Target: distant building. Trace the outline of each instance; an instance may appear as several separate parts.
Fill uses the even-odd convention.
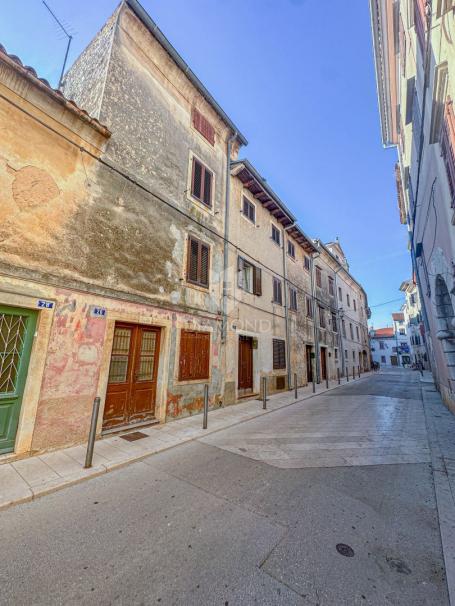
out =
[[[407,367],[411,365],[411,350],[405,324],[405,318],[402,312],[392,313],[393,326],[384,328],[370,330],[370,344],[373,362],[378,362],[382,367],[386,366],[398,366]]]
[[[420,301],[417,286],[413,280],[405,280],[400,287],[400,290],[405,293],[406,300],[401,309],[404,315],[405,321],[405,326],[411,350],[411,358],[413,364],[421,364],[423,369],[429,369],[428,355],[426,349],[425,330],[420,305]]]

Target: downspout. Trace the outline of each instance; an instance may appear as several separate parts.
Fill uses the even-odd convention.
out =
[[[312,296],[313,316],[314,343],[315,351],[316,382],[319,384],[320,382],[320,371],[319,348],[319,336],[318,319],[316,313],[316,301],[315,288],[314,265],[314,260],[320,256],[320,252],[316,252],[311,255],[311,292]]]
[[[288,389],[291,389],[291,362],[290,331],[289,320],[288,297],[287,268],[286,265],[286,245],[287,241],[283,236],[283,266],[284,288],[285,317],[286,343],[287,369],[288,385]],[[284,229],[284,233],[287,234],[287,229],[292,226],[292,225]]]
[[[336,270],[335,275],[335,295],[336,307],[337,313],[336,313],[338,325],[338,337],[339,347],[341,351],[341,375],[344,376],[345,372],[345,365],[346,365],[344,353],[344,344],[342,338],[342,332],[341,311],[339,307],[338,290],[338,284],[337,280],[338,274],[343,268],[341,267]]]
[[[232,143],[237,137],[237,132],[234,132],[229,138],[227,142],[227,156],[226,175],[225,198],[225,214],[224,237],[223,264],[223,284],[222,307],[222,324],[221,343],[225,345],[227,336],[227,311],[228,289],[228,279],[229,253],[229,231],[230,209],[230,190],[231,176],[230,172],[231,164],[231,159]]]

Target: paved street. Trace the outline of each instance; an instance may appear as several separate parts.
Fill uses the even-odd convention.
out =
[[[441,605],[449,604],[427,429],[429,413],[435,422],[453,423],[452,418],[438,401],[424,412],[418,373],[399,370],[372,376],[148,458],[124,468],[0,513],[0,532],[4,554],[0,568],[0,604],[167,604],[232,606],[237,604],[388,605]],[[349,545],[348,557],[336,551],[339,544]]]

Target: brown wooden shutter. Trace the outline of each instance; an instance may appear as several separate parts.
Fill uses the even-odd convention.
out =
[[[202,199],[202,176],[203,168],[200,162],[193,158],[193,163],[192,186],[192,195],[198,199]]]
[[[261,274],[262,274],[261,268],[254,266],[253,271],[253,291],[255,295],[260,296],[262,295],[262,278]]]
[[[287,368],[286,367],[285,342],[284,340],[278,339],[273,339],[273,368],[274,370]]]
[[[212,203],[212,174],[209,170],[205,169],[204,174],[204,190],[203,201],[207,206],[211,207]]]
[[[215,142],[215,130],[214,128],[207,118],[206,118],[195,108],[193,108],[193,125],[196,130],[213,146]]]
[[[209,275],[210,251],[208,246],[200,242],[200,283],[205,286],[209,286]]]
[[[197,282],[198,280],[199,242],[193,238],[190,237],[188,240],[188,251],[187,274],[187,279],[192,282]]]
[[[179,380],[189,380],[208,379],[210,371],[210,333],[201,332],[186,330],[181,330],[180,341],[179,376]]]

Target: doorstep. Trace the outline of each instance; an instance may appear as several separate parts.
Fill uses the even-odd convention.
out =
[[[105,436],[95,442],[92,468],[84,469],[86,445],[79,445],[25,458],[11,459],[11,455],[1,455],[8,457],[0,467],[0,509],[28,501],[122,467],[152,455],[225,429],[305,400],[339,387],[337,380],[329,381],[329,388],[318,384],[314,395],[311,386],[299,388],[298,399],[294,399],[294,390],[268,395],[266,411],[255,399],[243,400],[238,404],[209,411],[207,430],[202,429],[202,414],[194,415],[166,423],[141,428],[140,433],[145,436],[131,442],[125,440],[117,433],[113,435]],[[368,377],[372,373],[364,373],[357,381]],[[133,427],[129,426],[128,430],[138,430],[138,424]]]

